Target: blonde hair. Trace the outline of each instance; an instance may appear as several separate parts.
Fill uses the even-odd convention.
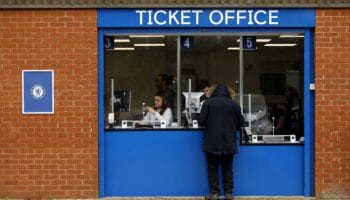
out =
[[[207,97],[210,97],[214,91],[217,85],[218,84],[214,84],[210,87],[209,88],[206,93]],[[231,87],[227,86],[228,91],[229,95],[232,99],[235,97],[236,97],[236,93]]]
[[[212,84],[214,85],[210,86],[206,93],[207,97],[210,97],[214,91],[217,85],[218,84]]]
[[[233,99],[235,96],[236,98],[236,92],[230,87],[228,87],[229,96]]]

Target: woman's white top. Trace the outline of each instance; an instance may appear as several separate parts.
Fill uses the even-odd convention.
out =
[[[146,114],[142,121],[143,123],[148,124],[152,124],[157,121],[160,122],[161,120],[165,120],[167,126],[171,126],[171,124],[173,120],[172,118],[173,118],[172,112],[170,108],[166,108],[162,116],[160,113],[159,114],[160,110],[156,110],[154,113],[148,112]]]

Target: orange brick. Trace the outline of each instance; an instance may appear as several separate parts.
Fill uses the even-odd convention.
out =
[[[316,196],[329,195],[341,195],[342,191],[349,191],[350,185],[349,179],[342,181],[342,178],[350,176],[350,166],[345,163],[349,163],[350,152],[348,147],[350,146],[350,138],[348,134],[343,134],[349,132],[348,128],[350,123],[349,108],[349,96],[345,96],[350,93],[350,86],[349,82],[350,76],[349,70],[343,66],[348,66],[350,62],[348,54],[350,51],[348,36],[349,30],[349,18],[343,16],[349,16],[350,9],[317,9],[315,41],[315,53],[316,57],[315,64],[315,73],[316,91],[315,95],[316,107],[315,113],[316,119],[315,139],[316,144],[315,159],[315,190]],[[337,190],[331,190],[328,188],[337,188]]]
[[[66,181],[59,179],[64,175],[82,173],[77,171],[68,171],[60,168],[61,164],[68,169],[75,166],[66,163],[72,159],[86,148],[93,152],[97,153],[97,89],[92,93],[88,91],[72,93],[70,85],[85,85],[79,90],[86,90],[85,88],[97,88],[97,44],[94,44],[92,49],[83,45],[87,43],[96,43],[97,34],[96,9],[76,10],[26,10],[0,10],[0,60],[1,66],[0,85],[6,85],[7,91],[3,90],[0,99],[0,123],[1,127],[0,141],[5,142],[0,147],[1,154],[0,171],[1,182],[0,197],[27,198],[34,197],[39,198],[97,198],[97,181],[88,183],[85,179],[90,180],[90,177],[82,176],[71,176],[72,185],[65,189]],[[22,69],[53,69],[55,73],[55,114],[42,116],[38,115],[22,115],[21,88],[21,73]],[[71,129],[68,133],[66,127],[75,127],[77,122],[96,132],[93,135],[94,139],[89,142],[95,145],[81,145],[78,153],[71,141],[71,136],[82,132],[82,128]],[[79,162],[93,162],[98,163],[97,156],[87,158],[79,156]],[[78,108],[72,108],[77,105],[86,106],[92,105],[93,109],[83,112]],[[86,182],[84,193],[74,189],[78,186],[74,184]],[[98,171],[96,167],[93,171],[85,172],[97,176]],[[83,64],[85,70],[73,71],[78,67]],[[77,142],[86,136],[78,135]],[[82,123],[81,119],[87,119],[90,123]],[[87,95],[93,98],[80,98]],[[79,76],[70,77],[73,74],[79,74]],[[85,81],[88,76],[91,80]],[[76,57],[71,55],[77,53]],[[73,65],[78,62],[78,66]]]

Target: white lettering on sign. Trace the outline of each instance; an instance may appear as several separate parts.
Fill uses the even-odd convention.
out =
[[[211,24],[216,25],[217,25],[221,24],[223,20],[223,16],[222,12],[218,10],[213,10],[215,11],[210,12],[209,16],[209,20]]]
[[[135,11],[138,15],[139,13],[139,24],[142,25],[143,23],[143,14],[147,11],[141,10],[137,10]]]
[[[253,15],[253,10],[248,10],[248,17],[249,15],[248,25],[253,25],[253,23],[254,25],[253,20],[251,16]]]
[[[234,15],[235,11],[233,10],[227,10],[227,12],[225,12],[225,24],[228,24],[229,22],[229,20],[233,20],[235,18]]]
[[[243,20],[247,18],[246,13],[248,11],[244,10],[237,10],[237,24],[239,25],[241,20]]]
[[[261,13],[264,15],[266,15],[266,11],[262,10],[258,10],[254,15],[254,20],[257,24],[262,25],[266,24],[266,20],[259,21],[258,15]]]
[[[200,13],[204,12],[201,10],[192,10],[192,11],[195,15],[195,24],[198,25],[199,23],[199,19]]]
[[[279,25],[279,10],[265,10],[261,9],[257,10],[247,10],[241,9],[239,10],[211,10],[207,11],[201,10],[137,10],[135,11],[138,16],[139,21],[139,25],[160,26],[174,25],[185,26],[193,26],[203,24],[216,26],[223,25],[233,26],[238,25]]]
[[[146,24],[151,25],[154,23],[152,23],[152,19],[150,17],[148,20],[148,23]],[[152,12],[150,9],[148,12],[148,14],[149,16]]]
[[[159,10],[157,11],[156,11],[154,15],[154,19],[156,24],[163,25],[167,23],[166,20],[160,21],[158,19],[158,15],[160,14],[164,14],[162,15],[166,16],[166,12],[163,10]]]
[[[187,10],[185,10],[181,13],[183,14],[181,18],[181,24],[184,25],[189,25],[192,23],[188,20],[190,20],[190,16],[189,15],[191,11]]]
[[[279,11],[277,10],[271,10],[269,13],[269,24],[273,25],[277,25],[279,24],[278,21],[278,15]]]
[[[140,25],[144,25],[144,21],[146,21],[148,26],[149,25],[174,25],[172,24],[179,25],[192,25],[192,20],[194,20],[195,25],[198,25],[199,23],[200,14],[204,11],[202,10],[155,10],[157,11],[151,10],[136,10],[136,12],[139,16],[139,23]]]

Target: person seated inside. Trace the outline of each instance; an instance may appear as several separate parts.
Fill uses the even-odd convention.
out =
[[[198,91],[203,92],[205,93],[200,97],[200,101],[201,103],[207,99],[209,98],[209,96],[208,92],[210,88],[210,86],[209,81],[205,80],[201,80],[199,84],[199,86]]]
[[[174,91],[172,90],[170,86],[173,84],[173,77],[166,74],[158,74],[155,79],[155,84],[157,91],[156,95],[157,94],[164,96],[166,100],[167,104],[170,109],[174,109],[175,107],[175,101],[176,95]]]
[[[168,107],[166,102],[165,97],[159,94],[156,94],[154,97],[154,107],[150,107],[146,106],[145,109],[146,114],[141,122],[141,124],[148,125],[153,125],[158,122],[160,127],[160,122],[161,120],[165,120],[167,126],[171,126],[172,121],[173,119],[172,110]]]
[[[286,132],[286,119],[285,112],[283,108],[277,108],[276,114],[277,114],[276,118],[277,118],[275,122],[275,134],[284,135],[288,134]]]

